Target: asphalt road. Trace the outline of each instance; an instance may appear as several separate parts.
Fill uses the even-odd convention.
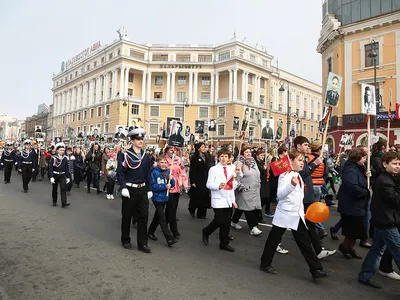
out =
[[[306,265],[289,232],[284,235],[283,243],[290,253],[286,255],[276,254],[273,265],[279,274],[275,276],[266,274],[259,270],[260,256],[270,228],[262,225],[263,234],[259,237],[250,236],[246,223],[242,222],[243,230],[231,230],[235,240],[230,244],[237,249],[235,253],[218,250],[218,232],[211,237],[209,247],[201,243],[201,229],[210,222],[213,212],[209,211],[208,220],[192,219],[187,211],[188,196],[183,196],[180,201],[179,220],[178,224],[182,237],[173,248],[168,248],[159,229],[156,234],[159,238],[158,242],[148,241],[153,253],[147,254],[135,250],[131,251],[123,249],[120,244],[120,199],[106,200],[105,195],[87,194],[84,188],[78,189],[74,188],[69,199],[71,206],[66,209],[51,206],[51,186],[49,182],[31,182],[29,193],[23,194],[21,178],[14,173],[11,184],[0,183],[0,299],[64,299],[68,300],[79,299],[251,299],[336,299],[400,299],[399,283],[377,275],[376,280],[384,284],[384,290],[377,290],[361,285],[356,281],[362,260],[345,260],[339,253],[323,262],[324,267],[330,272],[330,278],[313,281]],[[337,248],[339,243],[326,238],[323,246],[332,249]],[[327,227],[338,220],[337,213],[333,212]],[[366,250],[359,248],[359,253],[365,257]],[[154,209],[151,204],[150,220]],[[132,229],[133,236],[136,231]]]

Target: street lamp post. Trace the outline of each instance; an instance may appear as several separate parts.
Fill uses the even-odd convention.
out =
[[[185,108],[188,108],[190,106],[188,102],[188,100],[186,97],[183,101],[182,106],[183,110],[182,125],[182,127],[185,121]]]
[[[128,107],[127,116],[127,126],[129,130],[129,113],[130,115],[129,110],[129,98],[127,97],[122,100],[124,100],[123,105],[123,107]]]
[[[290,93],[289,83],[287,80],[287,136],[290,140],[290,125],[291,121],[290,120],[290,110],[289,112],[290,105],[289,107]],[[281,80],[280,85],[281,85],[279,89],[280,92],[284,92],[285,90],[284,86],[284,82],[282,81]],[[290,147],[290,142],[289,144],[289,149]]]

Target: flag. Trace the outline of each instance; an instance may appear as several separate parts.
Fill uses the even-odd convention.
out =
[[[232,175],[228,181],[227,181],[225,186],[224,189],[225,190],[233,190],[233,182],[234,178]]]
[[[271,169],[274,175],[277,176],[278,176],[286,172],[292,171],[291,170],[292,168],[290,160],[288,155],[287,155],[282,158],[271,163]]]

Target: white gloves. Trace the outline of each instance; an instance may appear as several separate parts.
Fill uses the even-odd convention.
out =
[[[17,163],[19,162],[15,162],[15,165],[19,164]]]
[[[130,198],[129,190],[127,188],[123,188],[121,192],[121,195],[124,197]]]
[[[147,195],[148,193],[148,199],[151,199],[153,195],[152,191],[148,191]]]
[[[32,169],[32,172],[35,172],[35,169]]]
[[[5,164],[1,163],[2,166]]]
[[[55,184],[55,180],[53,177],[51,178],[50,179],[51,184]]]
[[[66,184],[69,184],[70,180],[69,178],[66,178]]]

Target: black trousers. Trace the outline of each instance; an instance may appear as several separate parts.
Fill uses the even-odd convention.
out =
[[[165,216],[166,221],[169,226],[172,233],[174,234],[178,233],[177,223],[176,218],[178,205],[179,203],[180,193],[170,193],[169,196],[169,200],[166,205]]]
[[[310,271],[312,271],[323,268],[320,262],[312,248],[311,243],[310,236],[307,229],[301,219],[300,219],[297,231],[293,230],[291,231],[296,243],[299,248],[309,267]],[[286,229],[273,225],[266,242],[263,253],[261,259],[261,264],[266,267],[271,266],[276,250],[276,249],[280,242],[283,234],[285,233]]]
[[[261,205],[262,207],[265,206],[265,213],[271,213],[270,209],[271,203],[271,198],[267,197],[265,198],[261,198]]]
[[[247,222],[247,223],[250,229],[254,229],[252,228],[258,225],[259,214],[259,210],[245,211],[238,209],[236,209],[233,214],[232,221],[234,223],[238,223],[240,218],[244,211]]]
[[[55,183],[53,184],[52,191],[52,195],[53,203],[57,203],[58,191],[58,186],[60,186],[61,202],[62,204],[66,204],[67,202],[67,197],[66,193],[68,189],[68,187],[66,181],[66,176],[63,174],[54,174]]]
[[[316,254],[318,255],[322,250],[321,241],[319,237],[317,229],[314,223],[308,220],[306,220],[306,224],[308,228],[308,231],[311,241],[312,244]],[[304,204],[304,211],[306,212],[308,207],[312,204]]]
[[[39,166],[35,166],[35,171],[32,171],[32,181],[34,182],[36,181],[39,170]]]
[[[30,166],[26,167],[22,167],[22,176],[23,186],[23,190],[28,191],[29,188],[28,187],[30,181],[32,177],[32,167]]]
[[[122,206],[121,213],[122,211],[121,234],[121,242],[124,244],[131,242],[130,233],[131,220],[134,216],[137,221],[137,243],[139,247],[147,245],[148,241],[147,230],[148,219],[149,209],[149,202],[147,194],[149,188],[145,187],[139,188],[127,187],[130,194],[129,198],[122,196]]]
[[[214,208],[214,218],[208,226],[203,229],[203,234],[208,236],[212,234],[217,228],[219,228],[219,232],[220,246],[221,247],[227,246],[229,243],[229,239],[230,223],[232,212],[232,208]]]
[[[172,238],[172,236],[171,232],[168,227],[165,216],[165,211],[166,203],[168,202],[157,202],[153,201],[154,207],[155,205],[155,210],[153,219],[150,225],[148,230],[149,234],[154,234],[159,224],[161,228],[164,235],[167,240]]]
[[[78,186],[82,180],[83,172],[81,169],[75,168],[74,171],[74,181]]]
[[[44,179],[47,169],[47,167],[40,167],[40,171],[41,179]]]
[[[107,194],[109,195],[113,195],[114,193],[115,181],[109,179],[109,180],[110,181],[106,182]]]
[[[11,163],[4,163],[4,181],[6,182],[10,182],[10,181],[13,165],[12,161]]]

